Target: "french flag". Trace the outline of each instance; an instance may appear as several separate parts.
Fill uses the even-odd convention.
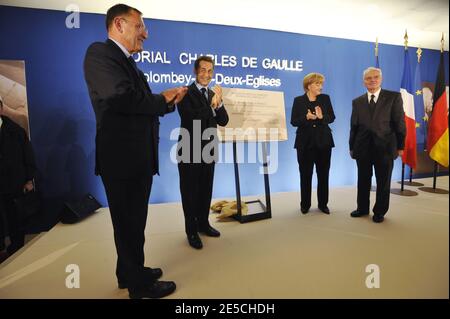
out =
[[[415,119],[414,96],[413,81],[412,81],[408,50],[405,48],[404,55],[404,67],[402,81],[400,91],[402,97],[405,116],[406,127],[406,131],[405,146],[402,158],[402,162],[406,164],[415,170],[417,162],[416,139],[416,124]]]

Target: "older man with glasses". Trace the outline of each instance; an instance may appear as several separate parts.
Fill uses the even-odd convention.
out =
[[[158,163],[159,117],[174,110],[174,105],[184,97],[187,88],[173,88],[158,94],[153,94],[142,72],[137,67],[133,59],[132,54],[143,50],[143,43],[149,34],[144,24],[141,11],[123,4],[118,4],[109,9],[106,16],[106,26],[109,38],[105,43],[96,42],[89,47],[85,56],[84,67],[85,77],[97,121],[96,144],[96,174],[101,176],[105,188],[112,220],[116,250],[118,255],[116,272],[119,288],[128,288],[130,298],[160,298],[171,294],[176,288],[175,283],[170,281],[157,281],[162,275],[162,269],[144,267],[144,233],[146,224],[148,205],[153,175],[158,174]]]

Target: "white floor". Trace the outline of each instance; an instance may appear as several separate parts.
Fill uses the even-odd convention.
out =
[[[204,248],[196,251],[188,246],[184,231],[184,222],[180,203],[150,205],[146,236],[146,265],[164,268],[163,280],[174,280],[177,284],[177,291],[167,298],[449,298],[449,196],[422,192],[413,187],[406,188],[418,191],[419,196],[411,197],[391,196],[391,207],[383,224],[373,224],[371,217],[351,218],[348,214],[355,208],[356,186],[331,189],[329,206],[333,213],[328,216],[313,208],[309,214],[303,216],[299,211],[299,193],[279,193],[272,196],[273,218],[244,224],[232,220],[217,222],[213,213],[210,221],[223,235],[219,238],[202,237]],[[56,225],[52,230],[37,237],[23,249],[0,266],[0,298],[128,298],[127,290],[117,290],[115,275],[115,252],[109,210],[105,209],[76,225]],[[66,271],[67,265],[78,265],[80,272],[80,288],[66,288],[66,278],[72,275]],[[379,288],[367,289],[366,278],[375,274],[366,272],[366,267],[372,263],[379,267]],[[438,186],[445,189],[449,187],[449,177],[439,177]],[[431,178],[418,180],[431,187]]]

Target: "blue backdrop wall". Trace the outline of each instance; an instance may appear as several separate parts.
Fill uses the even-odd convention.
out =
[[[293,97],[303,94],[302,79],[308,72],[319,72],[327,76],[323,92],[330,95],[336,115],[336,120],[332,127],[337,147],[333,150],[330,181],[332,186],[351,185],[356,184],[356,166],[348,154],[348,138],[352,99],[365,92],[362,82],[362,72],[366,67],[374,65],[374,43],[247,28],[145,19],[150,35],[145,44],[145,50],[165,57],[162,62],[145,60],[138,65],[150,78],[150,85],[155,93],[184,83],[160,83],[157,74],[192,74],[193,64],[185,63],[187,54],[216,54],[219,64],[215,72],[225,76],[250,76],[277,79],[279,86],[259,86],[258,89],[284,91],[289,140],[278,144],[278,169],[270,178],[271,192],[299,191],[299,176],[294,147],[295,129],[289,125]],[[95,120],[83,76],[83,62],[85,51],[91,42],[106,40],[104,15],[80,13],[80,28],[66,28],[67,12],[0,6],[0,59],[26,60],[26,78],[32,140],[40,173],[40,186],[48,201],[49,211],[57,212],[64,200],[77,198],[89,191],[106,206],[106,199],[100,179],[94,175],[94,150]],[[160,163],[161,176],[154,179],[151,203],[180,201],[177,167],[169,159],[170,150],[176,141],[170,140],[170,132],[179,125],[178,113],[172,113],[161,119]],[[381,44],[379,49],[380,65],[383,71],[383,88],[399,91],[403,67],[404,47]],[[235,194],[232,164],[220,164],[215,167],[214,197],[229,197]],[[257,164],[242,164],[240,168],[242,194],[247,195],[262,194],[264,190]],[[439,61],[439,51],[424,49],[421,66],[422,80],[434,83]],[[263,60],[267,58],[301,62],[297,70],[280,70],[263,68]],[[253,57],[256,61],[256,68],[243,68],[242,57]],[[415,48],[409,49],[413,75],[416,62]],[[393,178],[400,178],[401,162],[396,160]],[[249,88],[255,87],[248,85],[231,84],[222,86]],[[445,55],[446,78],[448,79],[448,51]]]

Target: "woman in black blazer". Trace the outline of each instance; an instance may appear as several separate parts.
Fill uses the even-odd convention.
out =
[[[318,200],[318,207],[322,212],[329,214],[328,202],[329,188],[329,173],[331,154],[331,150],[334,146],[331,130],[328,125],[334,121],[335,117],[329,96],[321,93],[324,80],[324,76],[318,73],[310,73],[304,77],[303,81],[304,95],[296,97],[293,103],[291,119],[291,125],[297,127],[295,145],[299,165],[301,184],[301,198],[300,207],[303,214],[308,213],[311,203],[311,189],[313,169],[314,165],[316,165],[317,178],[318,182],[317,192]]]

